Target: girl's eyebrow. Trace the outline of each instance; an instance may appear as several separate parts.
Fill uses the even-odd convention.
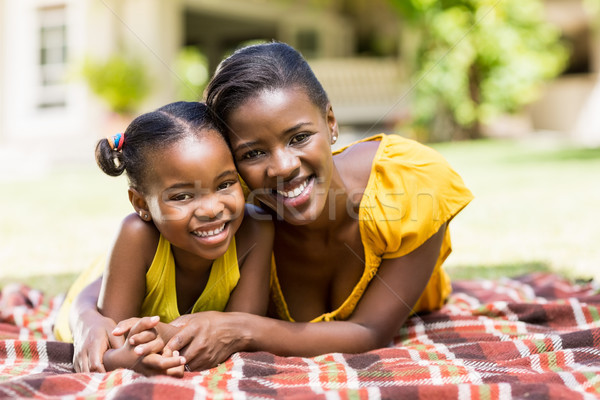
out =
[[[165,191],[182,188],[186,188],[193,187],[195,186],[195,182],[177,182],[165,189]],[[233,169],[229,170],[226,170],[219,174],[214,180],[215,181],[222,179],[223,177],[230,176],[237,176],[237,170]]]
[[[232,175],[237,176],[237,170],[233,169],[229,170],[224,171],[215,178],[215,180],[218,180],[229,175]]]
[[[285,136],[305,126],[313,125],[313,123],[309,121],[307,122],[300,122],[282,132],[281,136]],[[242,143],[234,148],[231,152],[236,153],[239,151],[243,148],[249,148],[255,145],[260,142],[255,140],[256,141],[250,141]]]

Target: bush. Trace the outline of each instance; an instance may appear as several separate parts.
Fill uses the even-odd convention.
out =
[[[149,95],[151,88],[150,78],[144,65],[139,59],[128,57],[118,54],[114,54],[104,61],[93,60],[89,58],[85,60],[82,69],[82,74],[93,93],[98,96],[107,103],[111,110],[119,114],[128,114],[134,112],[144,99]]]

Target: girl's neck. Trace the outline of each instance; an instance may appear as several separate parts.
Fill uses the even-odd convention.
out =
[[[205,259],[194,254],[181,249],[172,245],[171,244],[171,249],[174,259],[177,273],[204,275],[205,272],[210,269],[214,260]]]

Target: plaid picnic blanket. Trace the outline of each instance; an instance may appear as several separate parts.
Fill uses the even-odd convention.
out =
[[[52,320],[62,299],[45,297],[42,293],[25,287],[5,288],[0,301],[3,305],[0,315],[0,398],[26,397],[49,398],[162,398],[177,399],[222,398],[312,398],[503,399],[517,398],[546,399],[600,399],[600,287],[595,283],[574,284],[554,274],[531,274],[513,279],[460,281],[454,283],[454,291],[448,303],[440,311],[410,318],[389,347],[360,354],[328,354],[312,358],[280,357],[264,352],[235,354],[220,366],[203,372],[186,373],[182,380],[163,376],[148,378],[128,370],[118,370],[108,373],[76,374],[71,367],[72,346],[51,340]]]

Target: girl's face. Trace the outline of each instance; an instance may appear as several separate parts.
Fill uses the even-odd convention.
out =
[[[333,169],[331,146],[332,135],[337,135],[337,123],[330,106],[327,111],[319,109],[309,98],[304,90],[291,88],[265,91],[248,100],[232,112],[227,121],[230,131],[229,136],[233,152],[240,174],[252,190],[252,195],[272,209],[287,222],[296,225],[306,224],[316,219],[324,209],[330,187]]]
[[[147,175],[149,189],[144,196],[151,216],[156,226],[161,233],[173,246],[206,259],[216,259],[225,253],[242,220],[244,211],[244,197],[232,156],[226,144],[217,131],[205,131],[197,138],[188,138],[172,145],[156,153],[151,162]]]

